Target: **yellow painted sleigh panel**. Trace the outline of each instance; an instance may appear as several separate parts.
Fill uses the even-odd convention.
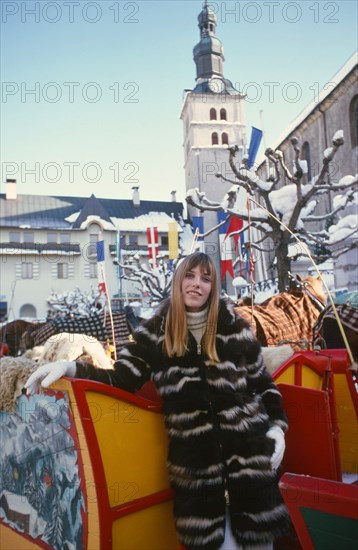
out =
[[[167,440],[159,403],[135,396],[103,384],[85,380],[61,380],[44,393],[29,397],[24,395],[19,398],[15,414],[1,413],[2,467],[2,489],[0,495],[0,550],[44,548],[57,550],[77,548],[96,550],[176,550],[180,547],[176,537],[172,512],[172,493],[168,483],[166,468]]]

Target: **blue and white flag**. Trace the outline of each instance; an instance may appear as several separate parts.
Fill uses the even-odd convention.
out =
[[[255,127],[252,127],[250,142],[248,153],[248,161],[247,165],[249,169],[253,166],[255,161],[258,150],[263,136],[263,131]]]

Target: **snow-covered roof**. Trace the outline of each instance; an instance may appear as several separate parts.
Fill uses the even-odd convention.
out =
[[[79,229],[91,221],[96,221],[101,224],[103,228],[114,230],[113,221],[117,219],[134,220],[139,217],[154,212],[166,214],[168,218],[172,217],[179,222],[183,215],[183,204],[175,201],[140,201],[140,205],[135,205],[132,200],[98,198],[93,195],[89,197],[50,196],[44,195],[26,195],[18,194],[15,200],[6,199],[6,194],[0,194],[0,209],[1,213],[0,222],[2,227],[63,230]]]
[[[157,227],[158,232],[168,232],[168,223],[177,221],[164,212],[150,212],[150,213],[139,216],[135,218],[111,218],[111,220],[116,229],[121,231],[125,231],[146,232],[147,227]],[[177,229],[179,233],[183,232],[181,226],[176,222]]]
[[[13,513],[15,512],[24,516],[28,516],[29,520],[28,533],[34,538],[36,538],[44,533],[47,522],[43,519],[29,502],[26,496],[13,493],[7,491],[3,491],[0,496],[0,499],[6,499],[9,508]],[[6,523],[13,523],[3,512],[1,515]]]

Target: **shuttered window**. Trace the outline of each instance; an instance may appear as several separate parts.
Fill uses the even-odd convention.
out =
[[[16,279],[38,279],[39,277],[39,265],[38,263],[30,262],[17,262],[16,267]]]
[[[57,278],[60,279],[67,279],[68,277],[68,264],[66,263],[58,263],[57,266]]]

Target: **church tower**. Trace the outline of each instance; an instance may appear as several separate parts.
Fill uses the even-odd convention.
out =
[[[246,144],[246,129],[244,117],[244,98],[228,79],[224,77],[224,52],[222,44],[216,35],[217,16],[206,1],[198,17],[198,24],[200,32],[200,41],[194,48],[193,53],[196,66],[196,84],[193,90],[185,90],[184,101],[180,117],[183,121],[184,133],[184,149],[186,189],[195,188],[205,192],[208,199],[220,202],[231,185],[224,182],[214,175],[219,172],[230,179],[234,179],[228,160],[229,159],[228,146],[238,145],[242,153]],[[219,268],[219,239],[215,232],[205,239],[206,251],[213,255]],[[204,212],[204,232],[217,224],[217,212]],[[189,218],[200,215],[197,209],[189,206],[188,211]],[[239,151],[236,157],[238,163],[242,155]]]

